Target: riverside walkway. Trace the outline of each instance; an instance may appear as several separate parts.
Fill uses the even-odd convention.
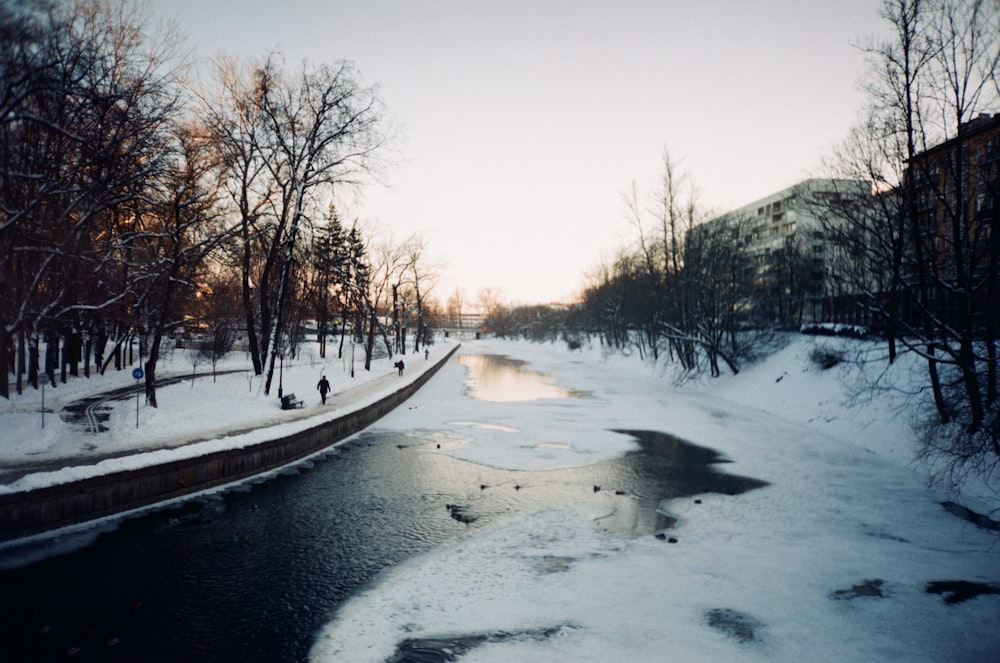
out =
[[[289,411],[276,410],[273,417],[255,419],[249,428],[203,430],[191,436],[140,449],[99,453],[71,454],[38,462],[27,459],[0,467],[0,483],[11,486],[23,478],[57,470],[72,477],[75,465],[82,465],[81,477],[0,493],[0,542],[132,511],[269,472],[322,451],[373,423],[409,398],[459,349],[458,343],[434,361],[402,378],[395,371],[332,394],[334,408],[319,412],[314,408]],[[240,436],[274,428],[274,439],[229,446],[219,444],[218,440],[239,440]],[[129,399],[135,391],[115,391],[109,398]],[[124,469],[95,469],[110,463]],[[301,424],[290,433],[288,424],[297,422]]]

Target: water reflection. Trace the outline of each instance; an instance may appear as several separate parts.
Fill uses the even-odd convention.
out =
[[[571,390],[558,386],[555,378],[544,373],[523,368],[526,362],[514,359],[504,355],[484,354],[458,355],[458,361],[469,369],[465,383],[469,388],[472,397],[482,400],[497,402],[508,402],[558,398],[582,397],[586,392]]]
[[[0,661],[57,660],[71,654],[75,661],[303,661],[317,633],[340,604],[383,570],[464,532],[514,514],[583,506],[587,512],[608,514],[599,521],[604,528],[633,535],[651,534],[671,524],[659,508],[663,500],[710,492],[735,494],[764,485],[760,481],[719,472],[720,455],[655,431],[618,431],[636,437],[640,448],[626,456],[584,466],[545,471],[509,471],[462,461],[440,452],[434,431],[403,433],[369,430],[327,454],[273,479],[126,521],[85,548],[0,573]],[[565,561],[553,557],[545,563],[556,573]]]
[[[408,439],[416,444],[400,445],[401,450],[429,452],[446,457],[451,479],[465,485],[464,500],[449,504],[453,519],[456,511],[469,522],[490,521],[498,516],[585,504],[607,513],[596,521],[607,530],[629,535],[651,534],[672,526],[675,519],[662,510],[663,503],[672,499],[708,493],[736,495],[767,485],[764,481],[720,471],[718,466],[729,462],[714,450],[696,445],[660,431],[638,430],[615,430],[619,433],[635,437],[639,448],[620,458],[599,461],[591,464],[546,470],[506,470],[455,459],[440,453],[440,437],[430,431],[410,432]]]

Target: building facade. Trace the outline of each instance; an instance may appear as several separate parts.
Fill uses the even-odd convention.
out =
[[[831,322],[865,326],[876,332],[885,331],[888,318],[895,320],[898,331],[963,328],[977,337],[1000,334],[1000,235],[994,230],[1000,223],[1000,114],[984,113],[959,127],[957,135],[916,155],[907,166],[903,183],[895,189],[874,193],[870,182],[840,179],[808,179],[706,222],[706,231],[724,226],[737,238],[748,259],[742,277],[751,293],[741,314],[756,322],[791,326],[814,322]],[[903,246],[894,260],[888,247],[882,252],[868,249],[891,233]],[[846,237],[841,224],[846,217],[852,219],[854,232],[867,233],[864,240]]]
[[[741,246],[748,256],[747,284],[752,284],[754,310],[752,317],[758,321],[790,326],[819,321],[823,314],[823,298],[830,296],[827,287],[827,247],[823,232],[823,220],[833,208],[839,208],[860,197],[870,195],[870,186],[865,182],[843,179],[808,179],[710,220],[707,227],[727,226],[739,237]]]
[[[903,195],[911,221],[904,281],[908,290],[906,317],[913,324],[919,324],[922,317],[931,316],[935,325],[956,325],[976,330],[977,336],[984,330],[1000,330],[1000,237],[995,230],[1000,221],[1000,114],[984,113],[960,126],[956,136],[915,156],[908,165]]]

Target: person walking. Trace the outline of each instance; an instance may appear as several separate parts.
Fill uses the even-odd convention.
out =
[[[317,386],[321,396],[322,402],[325,406],[327,394],[331,389],[330,384],[327,379],[325,375],[323,375]]]

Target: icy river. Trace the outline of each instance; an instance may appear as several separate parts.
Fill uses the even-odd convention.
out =
[[[344,601],[373,581],[382,570],[504,516],[590,501],[603,515],[599,524],[623,536],[669,534],[670,518],[656,510],[661,500],[709,492],[737,494],[761,483],[723,473],[715,453],[651,430],[616,431],[635,440],[633,450],[618,457],[544,470],[504,470],[437,452],[444,446],[460,445],[468,430],[494,430],[516,438],[524,403],[547,401],[568,419],[587,417],[588,395],[578,384],[573,391],[505,356],[461,355],[431,381],[461,382],[456,397],[443,404],[427,386],[400,409],[445,408],[440,427],[373,427],[324,454],[276,476],[84,534],[27,563],[0,571],[0,660],[23,661],[63,659],[83,661],[305,661],[318,634]],[[471,402],[484,400],[499,404],[519,402],[500,423],[466,418]],[[392,661],[444,661],[446,644],[402,647]]]

